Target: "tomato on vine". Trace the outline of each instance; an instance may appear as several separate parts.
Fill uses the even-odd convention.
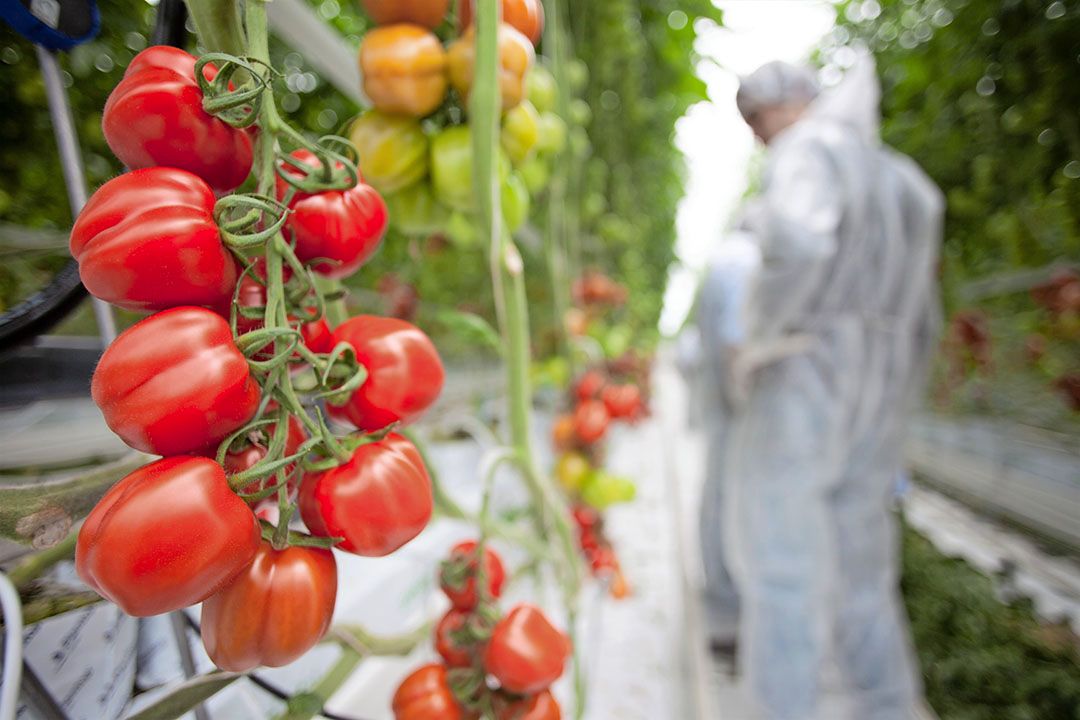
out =
[[[592,444],[598,441],[606,434],[610,418],[608,412],[603,403],[597,400],[590,400],[579,403],[573,414],[573,426],[576,437],[584,444]]]
[[[599,395],[601,390],[605,387],[607,381],[603,374],[595,370],[590,370],[583,374],[575,386],[575,395],[580,402],[583,402],[594,399]]]
[[[448,668],[469,667],[472,662],[472,653],[470,648],[454,637],[465,629],[470,617],[470,612],[451,608],[436,625],[435,632],[435,648]]]
[[[534,45],[540,42],[543,30],[545,17],[542,0],[501,0],[501,11],[500,16],[503,22],[508,24],[528,38]],[[472,25],[475,8],[475,0],[461,0],[459,4],[459,29],[464,30]]]
[[[476,541],[463,541],[452,548],[448,559],[443,563],[440,573],[440,587],[450,600],[453,607],[460,610],[469,611],[475,609],[479,601],[477,594],[476,576],[479,568],[475,557],[477,545]],[[483,552],[487,597],[492,600],[500,597],[506,576],[505,569],[500,555],[493,549],[485,545]]]
[[[276,423],[266,426],[264,433],[268,439],[264,442],[248,439],[240,449],[232,449],[224,456],[223,467],[228,475],[234,475],[249,469],[265,458],[268,451],[266,444],[275,432]],[[295,454],[307,438],[307,434],[300,420],[290,414],[287,424],[287,434],[283,454],[287,456]],[[239,491],[244,494],[252,494],[273,486],[277,480],[272,477],[254,481]],[[298,479],[294,476],[295,465],[290,465],[285,467],[285,474],[289,476],[288,485],[291,494],[298,485]]]
[[[349,136],[359,155],[359,169],[366,181],[382,193],[392,194],[419,181],[427,175],[429,164],[429,141],[418,120],[407,116],[387,114],[376,110],[367,110],[351,126]]]
[[[400,23],[376,28],[368,32],[361,42],[359,58],[365,93],[376,109],[387,113],[421,117],[431,114],[443,103],[448,88],[447,67],[447,55],[438,37],[423,27],[406,23]]]
[[[565,663],[571,652],[570,640],[563,633],[552,625],[544,613],[534,605],[520,604],[511,610],[495,627],[484,653],[484,668],[496,678],[503,689],[516,694],[531,694],[543,691],[562,675]]]
[[[203,601],[242,571],[254,557],[260,542],[259,527],[249,507],[230,489],[223,469],[208,458],[182,456],[162,459],[131,472],[108,491],[89,514],[78,535],[75,560],[76,572],[90,587],[132,616],[143,617],[169,612]]]
[[[499,58],[498,79],[503,112],[518,105],[525,98],[525,78],[535,59],[535,51],[528,38],[510,25],[501,22],[498,29],[498,50]],[[451,44],[447,52],[447,64],[450,83],[459,94],[467,100],[472,87],[476,49],[475,26],[469,26],[458,40]]]
[[[602,390],[601,398],[611,418],[624,419],[633,419],[638,415],[642,408],[641,392],[637,385],[629,383],[620,385],[609,385]]]
[[[562,716],[561,709],[557,701],[548,689],[528,697],[512,700],[500,696],[495,706],[497,720],[561,720]]]
[[[406,677],[394,694],[392,704],[395,720],[471,720],[478,716],[474,713],[468,713],[458,704],[448,683],[447,668],[440,664],[430,664],[421,667]]]

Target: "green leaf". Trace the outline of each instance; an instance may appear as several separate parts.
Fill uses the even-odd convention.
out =
[[[452,333],[467,342],[478,345],[485,345],[501,354],[502,350],[502,342],[498,332],[482,317],[473,313],[452,309],[441,309],[436,316],[437,320],[442,324]]]
[[[245,675],[219,671],[215,671],[186,681],[152,704],[132,715],[128,716],[126,720],[171,720],[180,717]]]

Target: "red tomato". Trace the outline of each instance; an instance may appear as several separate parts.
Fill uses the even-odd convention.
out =
[[[291,663],[312,648],[324,635],[330,624],[335,605],[337,586],[337,568],[332,552],[328,549],[292,546],[279,551],[263,540],[251,564],[227,585],[203,602],[201,620],[202,639],[208,655],[220,669],[235,672],[245,672],[259,666],[278,667]]]
[[[361,4],[372,19],[378,25],[385,25],[397,23],[411,23],[434,29],[440,25],[449,8],[450,0],[361,0]]]
[[[496,716],[498,720],[562,720],[561,709],[557,701],[550,691],[546,690],[533,696],[513,701],[500,700],[496,702]]]
[[[467,667],[471,665],[472,659],[470,648],[455,640],[452,635],[462,630],[465,626],[470,616],[468,612],[451,608],[435,627],[435,648],[448,667]]]
[[[233,127],[203,110],[203,95],[195,79],[195,58],[183,50],[166,46],[152,46],[139,53],[128,66],[123,78],[110,94],[104,109],[102,127],[107,142],[118,159],[132,169],[163,166],[187,170],[199,176],[219,193],[223,194],[240,186],[250,173],[253,157],[251,139],[247,132]],[[209,64],[203,71],[207,79],[213,79],[217,71]]]
[[[393,697],[392,704],[395,720],[465,720],[476,715],[467,714],[456,701],[447,681],[447,668],[439,664],[430,664],[421,667],[408,676],[397,689]]]
[[[575,505],[572,511],[573,518],[578,526],[583,529],[590,529],[595,527],[599,522],[599,515],[594,508],[584,505]]]
[[[575,388],[575,393],[577,398],[581,403],[596,398],[605,386],[606,382],[604,375],[595,370],[591,370],[582,375]]]
[[[342,278],[351,275],[374,254],[382,240],[388,224],[387,208],[380,194],[361,180],[349,190],[338,190],[309,194],[297,192],[290,203],[291,211],[285,228],[295,236],[297,257],[322,275],[334,278]],[[299,177],[303,175],[302,164],[318,166],[320,162],[311,151],[300,149],[290,155],[300,162],[285,165],[285,171]],[[277,193],[280,200],[290,187],[285,180],[277,178]]]
[[[545,19],[543,5],[541,0],[502,0],[501,19],[529,38],[534,45],[540,41],[542,35]],[[461,0],[459,7],[459,29],[463,31],[472,23],[474,11],[475,0]]]
[[[183,305],[206,305],[221,309],[231,302],[238,275],[237,263],[223,243],[213,218],[214,194],[206,183],[187,171],[170,168],[150,168],[127,173],[109,181],[92,195],[75,221],[70,238],[70,252],[79,263],[80,277],[91,295],[126,309],[140,312],[155,311]]]
[[[478,603],[476,588],[475,573],[477,569],[474,557],[477,543],[473,541],[463,541],[452,548],[449,558],[440,577],[440,587],[450,600],[454,608],[462,610],[473,610]],[[485,544],[484,553],[484,570],[488,588],[489,599],[496,599],[500,596],[505,579],[505,570],[500,555]],[[447,575],[455,571],[453,565],[467,563],[470,573],[465,581],[455,586]]]
[[[345,538],[338,548],[358,555],[376,557],[388,555],[418,535],[430,519],[433,507],[431,482],[418,450],[411,442],[397,434],[389,434],[385,439],[363,445],[356,449],[349,461],[332,469],[306,476],[301,484],[299,504],[302,517],[309,530],[316,536]]]
[[[175,457],[162,459],[133,471],[109,490],[89,514],[78,535],[75,560],[77,573],[90,587],[130,615],[144,617],[174,611],[205,600],[243,570],[253,558],[261,540],[258,525],[250,509],[230,490],[223,469],[210,459],[198,457]]]
[[[611,418],[628,419],[635,418],[641,407],[641,393],[637,385],[629,383],[620,385],[609,385],[601,391],[601,399]]]
[[[274,433],[276,424],[270,424],[264,430],[266,437],[264,442],[251,442],[241,449],[229,452],[225,457],[223,465],[227,475],[234,475],[252,467],[266,456],[267,446]],[[284,455],[294,455],[307,438],[307,434],[301,421],[297,417],[289,415],[288,427]],[[276,475],[267,478],[256,480],[239,491],[249,495],[272,486],[276,483]],[[296,488],[298,481],[294,475],[287,480],[290,493]],[[286,467],[286,474],[292,473],[295,466],[291,465]]]
[[[565,662],[571,651],[570,641],[561,631],[554,627],[540,609],[530,604],[520,604],[511,610],[495,627],[484,654],[484,668],[497,679],[504,690],[519,694],[530,694],[543,691],[562,675]]]
[[[314,321],[305,323],[299,328],[304,343],[308,349],[315,353],[330,353],[335,346],[333,332],[325,318],[320,318]]]
[[[600,440],[606,433],[610,418],[607,410],[602,402],[595,400],[589,400],[578,405],[573,415],[574,431],[578,439],[585,444],[591,444]]]
[[[444,382],[444,369],[437,351],[428,336],[415,326],[403,320],[378,316],[362,315],[348,320],[335,330],[333,336],[334,344],[345,342],[354,348],[358,362],[366,368],[368,376],[363,385],[352,394],[343,406],[328,405],[329,415],[342,420],[347,420],[360,429],[370,432],[379,430],[394,422],[408,424],[420,417],[439,396]]]
[[[332,332],[325,318],[314,320],[299,319],[289,314],[290,325],[299,329],[303,342],[307,348],[316,353],[328,353],[333,349]],[[236,299],[239,306],[245,308],[264,308],[266,304],[266,288],[261,281],[245,274],[241,279]],[[237,331],[239,335],[261,329],[265,326],[262,317],[250,318],[238,313],[237,320]],[[255,356],[256,359],[267,359],[273,356],[273,342],[266,344]],[[228,316],[232,308],[222,309],[222,316]],[[293,359],[300,360],[299,353],[294,353]]]
[[[249,372],[248,363],[234,343],[228,322],[213,312],[201,308],[181,307],[162,312],[145,319],[123,332],[102,355],[92,379],[91,392],[109,427],[131,447],[148,453],[168,456],[199,452],[218,443],[249,421],[257,409],[260,397],[259,387]]]

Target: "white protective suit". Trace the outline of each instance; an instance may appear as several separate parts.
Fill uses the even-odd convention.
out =
[[[899,597],[896,527],[888,508],[892,482],[901,464],[902,434],[937,332],[938,310],[935,276],[943,212],[942,194],[912,161],[880,146],[877,129],[878,84],[871,59],[863,57],[838,88],[817,98],[803,117],[772,140],[761,195],[747,208],[744,229],[755,237],[764,261],[749,303],[750,339],[739,355],[736,383],[746,400],[735,419],[728,454],[727,547],[741,598],[740,656],[749,686],[771,720],[816,718],[820,671],[826,657],[834,656],[858,704],[858,720],[909,720],[921,694]]]

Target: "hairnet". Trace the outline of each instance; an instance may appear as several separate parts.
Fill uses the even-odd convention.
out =
[[[809,103],[818,95],[819,87],[814,74],[810,69],[775,60],[764,65],[749,75],[741,79],[736,101],[740,113],[746,118],[766,107],[791,103]]]

